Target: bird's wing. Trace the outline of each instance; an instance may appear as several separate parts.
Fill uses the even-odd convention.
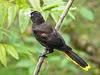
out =
[[[64,46],[65,43],[63,39],[59,33],[54,29],[53,33],[48,34],[43,32],[43,33],[38,31],[37,35],[36,33],[35,35],[36,39],[41,42],[49,46],[49,47],[56,48],[56,49],[61,47]]]

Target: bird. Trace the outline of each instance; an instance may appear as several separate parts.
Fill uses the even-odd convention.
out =
[[[71,47],[68,46],[65,42],[63,38],[55,28],[53,28],[53,26],[46,22],[40,12],[36,11],[31,11],[33,12],[25,12],[24,14],[28,16],[29,16],[33,23],[32,26],[32,31],[35,37],[39,43],[45,47],[46,47],[46,49],[48,52],[44,54],[41,54],[40,57],[46,57],[46,55],[53,52],[54,50],[54,49],[64,52],[75,64],[80,66],[80,67],[86,71],[88,71],[88,70],[90,67],[90,65],[88,64],[80,57],[73,51]]]

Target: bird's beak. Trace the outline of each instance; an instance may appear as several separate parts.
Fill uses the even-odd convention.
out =
[[[25,12],[24,15],[31,17],[31,12]]]

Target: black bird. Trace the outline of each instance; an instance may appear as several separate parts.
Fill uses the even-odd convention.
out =
[[[40,56],[45,56],[45,55],[53,52],[53,49],[56,49],[64,52],[72,61],[78,65],[83,69],[87,71],[88,71],[88,70],[90,67],[87,63],[74,52],[72,50],[72,48],[71,48],[67,45],[62,37],[56,30],[56,29],[53,28],[50,24],[45,21],[43,17],[40,13],[41,12],[36,11],[25,13],[24,14],[30,17],[33,23],[32,28],[33,33],[35,37],[41,44],[47,48],[48,52],[49,53],[43,54]]]

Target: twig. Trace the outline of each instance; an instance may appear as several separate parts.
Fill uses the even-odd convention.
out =
[[[69,2],[68,2],[66,7],[65,8],[65,9],[59,19],[56,25],[55,29],[58,31],[64,18],[68,12],[68,11],[74,0],[69,0]]]
[[[89,56],[89,60],[100,65],[100,59],[97,58],[93,56]]]
[[[44,60],[44,57],[40,57],[36,67],[34,72],[33,75],[38,75],[39,72],[42,64]],[[42,53],[47,53],[47,52],[46,48],[45,48]]]
[[[69,2],[68,2],[66,7],[65,8],[65,9],[62,14],[58,21],[57,25],[56,25],[55,29],[58,31],[64,18],[68,12],[68,11],[74,0],[69,0]],[[34,72],[33,75],[38,75],[39,72],[42,64],[44,60],[44,57],[40,57],[36,67]],[[47,52],[46,48],[45,48],[42,53],[47,53]]]

